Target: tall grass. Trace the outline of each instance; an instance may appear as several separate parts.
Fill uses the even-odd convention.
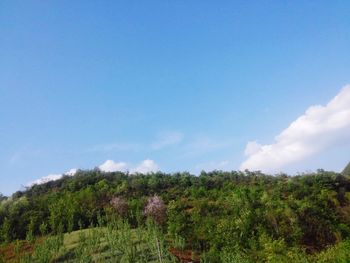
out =
[[[155,262],[160,263],[176,262],[175,258],[169,253],[165,237],[161,229],[151,220],[147,221],[146,225],[133,229],[127,221],[120,219],[115,219],[107,223],[100,221],[98,227],[93,227],[70,234],[66,234],[66,240],[73,235],[76,237],[74,243],[65,244],[63,234],[47,237],[39,244],[35,248],[32,254],[18,255],[16,262],[25,263],[32,262],[37,263],[60,262],[76,262],[80,263],[99,262],[112,262],[135,263]]]
[[[42,243],[42,244],[37,245],[32,255],[28,257],[28,255],[26,255],[27,260],[30,260],[30,262],[45,263],[50,262],[58,257],[60,250],[64,250],[63,241],[63,234],[59,234],[55,236],[51,236],[45,239]]]

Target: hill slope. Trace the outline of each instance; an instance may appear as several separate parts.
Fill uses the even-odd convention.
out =
[[[22,192],[15,193],[12,198],[0,202],[0,243],[4,245],[16,239],[26,239],[31,242],[43,236],[55,236],[76,230],[97,227],[111,230],[100,234],[102,245],[111,241],[110,245],[94,247],[99,242],[93,237],[85,242],[91,242],[91,251],[83,254],[94,260],[110,254],[100,254],[112,248],[117,252],[112,257],[124,257],[126,253],[141,255],[143,250],[140,242],[132,243],[122,242],[114,244],[113,238],[104,234],[121,231],[125,234],[147,229],[149,222],[154,222],[156,226],[150,233],[158,233],[149,246],[148,251],[153,251],[151,255],[153,259],[159,258],[159,240],[164,240],[161,257],[172,257],[165,251],[173,251],[178,256],[182,250],[185,255],[201,255],[204,262],[233,262],[228,260],[234,258],[239,262],[308,262],[307,258],[339,243],[339,249],[346,249],[348,245],[342,246],[340,242],[350,238],[350,177],[322,170],[317,172],[294,177],[285,175],[273,176],[252,172],[228,172],[216,171],[195,176],[188,173],[165,174],[161,173],[131,175],[123,173],[106,173],[96,170],[80,171],[74,176],[34,186]],[[114,225],[119,220],[123,220],[124,225]],[[74,255],[63,256],[73,260]],[[72,253],[80,253],[77,249],[73,248]],[[39,246],[39,254],[45,249]]]

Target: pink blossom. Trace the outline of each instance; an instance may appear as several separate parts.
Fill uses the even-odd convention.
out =
[[[159,196],[155,195],[155,196],[148,198],[148,202],[144,210],[144,214],[149,217],[153,219],[157,224],[162,224],[165,222],[166,218],[166,207],[163,201]]]

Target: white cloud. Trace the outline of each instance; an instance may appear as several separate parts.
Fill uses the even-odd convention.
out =
[[[316,154],[328,148],[344,143],[349,142],[350,136],[350,85],[346,86],[325,106],[317,105],[309,107],[303,115],[290,124],[290,126],[275,137],[275,141],[273,144],[261,145],[256,142],[248,142],[245,153],[248,157],[240,166],[241,170],[249,169],[250,170],[260,170],[264,172],[278,172],[283,168],[292,163],[299,161]]]
[[[114,172],[119,171],[124,172],[129,171],[132,173],[141,173],[145,174],[158,171],[159,169],[158,165],[152,160],[148,159],[146,159],[134,167],[124,162],[116,162],[112,160],[108,160],[106,161],[98,167],[101,171],[106,172]],[[26,186],[29,187],[36,185],[47,183],[47,182],[61,179],[64,175],[69,176],[73,176],[77,173],[78,169],[70,169],[70,170],[62,174],[51,174],[47,176],[41,178],[27,184]]]
[[[78,169],[72,168],[74,169],[70,169],[67,173],[66,171],[65,175],[72,176],[73,176],[77,173]]]
[[[160,135],[157,141],[153,142],[151,145],[152,149],[157,150],[159,150],[163,148],[181,143],[183,140],[184,136],[182,133],[178,132],[169,132]]]
[[[32,186],[37,184],[38,185],[46,183],[50,181],[58,180],[58,179],[62,178],[63,175],[61,174],[51,174],[36,180],[30,183],[29,182],[27,186]]]
[[[155,172],[159,170],[159,168],[157,164],[152,160],[148,159],[147,159],[143,161],[137,166],[133,169],[131,169],[131,173],[140,173],[147,174],[145,173]]]
[[[130,173],[140,173],[147,174],[145,173],[155,172],[159,170],[158,166],[153,160],[147,159],[146,159],[136,166],[134,167],[124,162],[115,162],[112,160],[107,160],[106,162],[99,166],[99,169],[104,172],[114,172],[119,171],[123,172],[130,171]]]
[[[53,181],[61,179],[64,175],[70,176],[74,176],[76,174],[77,170],[78,169],[70,169],[70,170],[63,174],[50,174],[46,176],[36,180],[27,184],[28,187],[30,187],[34,185],[38,185],[46,183],[50,181]]]
[[[107,161],[99,166],[99,169],[104,172],[113,172],[120,171],[124,172],[128,170],[128,164],[124,162],[115,162],[112,160],[107,160]]]
[[[244,153],[247,156],[249,156],[254,154],[260,151],[261,149],[261,145],[259,144],[255,141],[251,141],[247,143]]]

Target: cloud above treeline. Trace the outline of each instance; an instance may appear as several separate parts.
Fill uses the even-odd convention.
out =
[[[64,175],[70,176],[74,176],[76,174],[77,170],[78,169],[70,169],[70,170],[62,174],[50,174],[46,176],[36,180],[27,184],[28,187],[30,187],[34,185],[37,185],[46,183],[50,181],[53,181],[61,179]]]
[[[279,172],[288,165],[302,160],[308,157],[313,156],[325,150],[350,141],[350,85],[347,85],[331,100],[325,106],[317,105],[309,107],[304,114],[291,123],[288,127],[275,137],[275,143],[262,145],[254,141],[248,142],[245,151],[247,158],[241,165],[239,169],[259,170],[265,172]]]
[[[134,166],[129,164],[125,162],[116,162],[112,160],[107,160],[97,168],[103,172],[114,172],[118,171],[125,172],[130,172],[131,174],[138,173],[146,174],[149,173],[159,171],[159,168],[155,161],[147,159]],[[27,187],[30,187],[34,185],[38,185],[46,183],[50,181],[60,180],[64,176],[73,176],[77,173],[78,169],[72,169],[67,172],[60,174],[49,174],[49,175],[36,180],[27,184]]]
[[[124,162],[115,162],[112,160],[108,160],[102,164],[98,167],[101,171],[106,172],[115,172],[117,171],[135,173],[143,173],[145,174],[158,171],[159,169],[158,165],[152,160],[148,159],[147,159],[135,166],[130,165]]]
[[[270,144],[260,144],[254,140],[247,143],[244,153],[247,158],[240,166],[240,170],[248,169],[253,171],[258,170],[268,173],[280,172],[289,165],[303,160],[308,157],[316,155],[327,149],[346,143],[350,143],[350,84],[341,89],[339,93],[325,105],[315,105],[308,108],[303,115],[299,117],[294,121],[284,130],[280,134],[276,136],[274,142]],[[124,162],[117,162],[109,159],[97,167],[104,172],[113,172],[117,171],[135,173],[147,173],[159,171],[159,167],[156,162],[150,159],[146,159],[137,164],[131,164]],[[229,146],[230,142],[217,142],[204,137],[193,141],[190,145],[183,146],[187,153],[185,156],[191,156],[196,154],[219,149]],[[183,140],[184,136],[181,132],[169,132],[160,135],[151,145],[151,150],[159,150],[169,146],[180,144]],[[72,169],[64,174],[50,174],[26,185],[31,186],[35,184],[42,184],[53,180],[57,180],[61,178],[65,175],[72,176],[76,174],[77,169]],[[228,168],[230,163],[227,160],[222,162],[211,162],[202,164],[197,167],[199,169],[215,169]],[[112,146],[112,148],[119,148],[120,144]]]

